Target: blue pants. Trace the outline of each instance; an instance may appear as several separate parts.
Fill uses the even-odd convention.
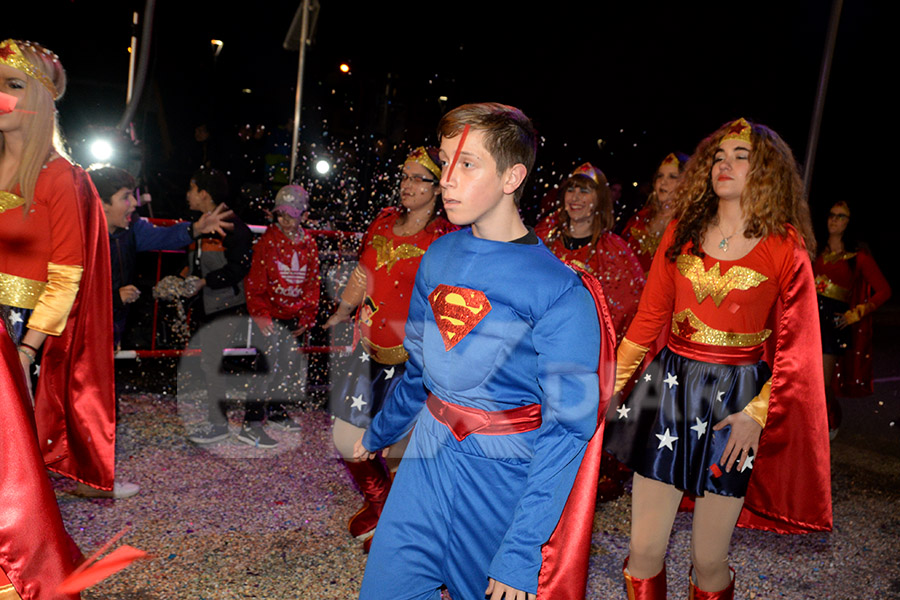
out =
[[[514,511],[526,484],[530,462],[527,458],[489,458],[480,453],[474,435],[459,443],[444,425],[436,421],[426,410],[419,419],[376,530],[360,593],[360,600],[422,600],[440,598],[440,586],[446,585],[454,600],[482,599],[488,583],[487,570],[512,520]]]

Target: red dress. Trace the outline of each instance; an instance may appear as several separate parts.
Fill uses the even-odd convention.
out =
[[[617,336],[617,342],[622,339],[636,312],[645,280],[641,266],[634,254],[624,241],[618,236],[610,232],[602,233],[594,245],[588,244],[571,250],[566,247],[563,237],[554,229],[541,236],[553,254],[566,263],[580,267],[596,277],[602,286]]]
[[[23,204],[11,194],[0,194],[0,304],[23,309],[34,309],[28,323],[29,327],[49,334],[42,348],[42,369],[36,391],[35,417],[39,440],[47,468],[101,489],[112,490],[114,476],[115,434],[115,408],[112,327],[112,299],[108,233],[99,198],[93,185],[82,169],[60,157],[45,165],[37,181],[30,213],[25,217]],[[76,296],[54,286],[54,276],[48,277],[48,269],[70,274],[80,272]]]
[[[836,368],[838,393],[847,397],[861,397],[873,394],[872,347],[872,320],[869,314],[887,301],[891,295],[891,287],[870,254],[863,250],[857,252],[833,253],[828,252],[820,254],[813,265],[817,294],[847,304],[851,309],[861,304],[871,304],[866,316],[851,326],[849,351],[842,355]]]
[[[635,254],[640,263],[644,273],[649,273],[654,255],[660,243],[661,234],[654,234],[649,231],[650,213],[649,209],[645,208],[636,213],[627,223],[622,232],[622,237]]]
[[[760,241],[746,256],[734,261],[695,256],[686,248],[674,263],[667,259],[664,252],[673,243],[676,221],[671,222],[664,235],[637,313],[626,337],[637,345],[650,346],[664,327],[670,327],[670,348],[691,359],[711,363],[726,363],[745,354],[747,359],[762,354],[773,370],[767,417],[738,525],[787,533],[830,529],[832,525],[829,450],[821,365],[815,360],[821,355],[812,269],[807,254],[792,227],[787,237],[769,236]]]
[[[369,227],[362,241],[360,264],[366,275],[366,296],[359,310],[359,327],[362,340],[377,362],[384,364],[395,364],[405,361],[406,354],[402,347],[411,296],[416,274],[422,257],[433,240],[457,228],[443,218],[437,218],[418,233],[405,237],[396,235],[393,230],[395,223],[402,213],[397,207],[390,207],[383,210]]]

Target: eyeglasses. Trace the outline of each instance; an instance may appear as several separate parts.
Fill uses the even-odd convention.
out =
[[[406,173],[402,173],[400,177],[400,181],[404,182],[411,179],[415,183],[430,183],[432,184],[437,182],[437,180],[433,178],[430,178],[417,175],[407,175]]]
[[[829,219],[839,219],[837,220],[845,219],[849,219],[849,215],[838,213],[830,212],[828,216]]]

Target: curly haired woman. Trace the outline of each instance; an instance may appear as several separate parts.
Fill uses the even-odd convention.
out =
[[[809,251],[814,248],[808,209],[795,161],[788,145],[770,128],[741,119],[727,124],[702,141],[687,166],[675,203],[678,216],[663,235],[638,312],[618,350],[617,389],[621,389],[642,363],[648,347],[671,322],[667,345],[640,374],[632,391],[607,426],[607,449],[635,471],[630,552],[623,571],[630,597],[666,598],[665,552],[675,516],[685,494],[695,498],[691,552],[692,572],[688,577],[692,598],[731,599],[734,594],[734,571],[728,567],[728,549],[735,525],[786,533],[831,529],[829,452],[813,279]]]

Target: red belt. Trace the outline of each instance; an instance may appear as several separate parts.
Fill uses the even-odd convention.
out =
[[[429,410],[436,420],[447,426],[458,441],[462,441],[469,435],[475,433],[482,435],[507,435],[532,431],[541,427],[541,404],[533,404],[501,411],[488,411],[466,407],[446,402],[429,393],[426,404]]]
[[[671,334],[668,339],[667,344],[670,350],[688,359],[711,363],[735,365],[735,366],[756,364],[762,358],[764,349],[762,344],[749,347],[736,347],[714,346],[694,342]]]

